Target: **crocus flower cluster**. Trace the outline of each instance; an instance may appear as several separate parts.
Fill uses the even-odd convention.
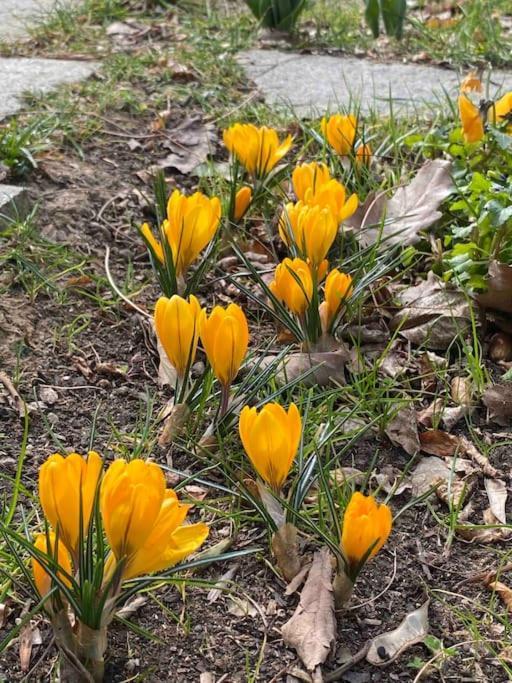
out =
[[[348,197],[344,185],[331,177],[328,167],[324,163],[311,162],[298,165],[292,173],[292,187],[297,199],[297,203],[288,203],[281,215],[279,223],[279,235],[289,250],[292,258],[286,258],[276,268],[274,278],[270,285],[270,290],[292,313],[303,320],[306,314],[311,315],[311,306],[316,306],[318,285],[324,280],[329,268],[327,256],[337,236],[340,224],[354,213],[358,205],[358,198],[355,193]],[[321,329],[324,334],[331,332],[345,301],[352,293],[352,282],[351,277],[334,268],[327,276],[324,295],[325,299],[319,309]]]
[[[96,452],[90,452],[86,459],[76,453],[64,457],[58,454],[51,455],[39,469],[39,495],[44,514],[51,528],[48,534],[37,535],[35,542],[36,548],[54,558],[58,566],[58,574],[67,581],[78,571],[82,551],[90,530],[95,506],[99,505],[102,523],[110,548],[105,564],[104,585],[108,583],[117,571],[117,583],[139,576],[166,569],[176,564],[199,548],[208,535],[208,528],[204,523],[184,524],[190,506],[180,503],[175,491],[166,488],[164,473],[158,465],[137,459],[127,462],[122,459],[115,460],[103,475],[103,461]],[[51,576],[38,560],[33,559],[33,573],[37,589],[42,596],[48,593],[52,584]]]
[[[147,222],[141,226],[141,233],[153,257],[157,270],[162,267],[170,267],[175,274],[175,278],[185,278],[188,269],[214,237],[219,227],[221,215],[221,205],[218,197],[209,198],[200,192],[196,192],[190,196],[183,195],[179,190],[175,190],[170,196],[167,206],[167,216],[160,227],[160,239],[156,238]]]
[[[470,97],[473,92],[481,93],[483,89],[481,82],[475,74],[470,74],[461,82],[460,94],[458,100],[458,105],[464,140],[468,143],[476,143],[484,138],[486,123],[503,128],[506,133],[512,134],[512,92],[507,92],[495,102],[487,103],[482,107],[474,103]]]
[[[235,378],[246,355],[249,341],[249,330],[246,317],[242,309],[236,304],[230,304],[225,308],[215,305],[209,317],[194,295],[190,295],[188,300],[174,294],[171,298],[162,297],[157,301],[154,318],[156,333],[171,364],[176,370],[180,384],[183,386],[187,379],[190,368],[195,359],[199,340],[200,340],[210,365],[222,388],[225,409],[230,386]]]

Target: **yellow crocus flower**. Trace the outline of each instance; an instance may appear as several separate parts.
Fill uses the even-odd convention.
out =
[[[307,191],[305,197],[305,203],[310,206],[318,206],[322,208],[329,208],[339,224],[351,216],[356,210],[358,206],[358,196],[354,193],[347,199],[345,185],[334,179],[331,180],[317,188],[315,194],[310,190]]]
[[[313,291],[313,281],[310,267],[304,260],[297,258],[294,259],[286,258],[275,268],[274,279],[269,285],[271,291],[282,303],[283,301],[291,312],[299,316],[304,314],[310,303]]]
[[[194,361],[198,342],[200,322],[204,313],[196,297],[191,294],[188,301],[177,295],[173,295],[170,299],[165,297],[160,297],[156,304],[154,318],[156,333],[163,347],[170,362],[177,372],[180,378],[183,378],[187,370]]]
[[[460,93],[475,92],[481,93],[483,91],[483,87],[480,79],[477,73],[471,70],[462,81],[460,87]]]
[[[240,416],[239,425],[240,437],[245,450],[254,468],[261,478],[277,492],[281,489],[287,477],[299,446],[301,434],[301,417],[296,405],[292,403],[287,411],[277,403],[267,403],[259,413],[255,407],[244,406]]]
[[[512,133],[512,91],[507,93],[493,104],[488,111],[488,120],[493,123],[498,124],[507,121],[511,124],[507,126],[507,133]]]
[[[161,242],[155,237],[148,223],[144,223],[141,228],[141,232],[144,237],[151,247],[156,257],[160,263],[164,264],[164,253]]]
[[[263,177],[268,174],[290,149],[293,139],[289,134],[284,141],[280,142],[276,130],[265,126],[259,127],[252,124],[246,124],[236,123],[224,131],[223,136],[224,143],[230,153],[234,155],[250,174],[258,178]]]
[[[73,453],[65,457],[58,454],[51,455],[42,465],[39,472],[39,496],[45,516],[54,530],[59,533],[60,540],[72,555],[76,556],[80,537],[80,514],[82,518],[82,536],[86,537],[94,501],[102,468],[102,460],[98,453],[91,451],[86,460],[79,454]]]
[[[370,144],[366,143],[358,145],[355,154],[355,161],[358,166],[370,166],[371,161],[372,157],[372,149]]]
[[[214,307],[210,316],[202,318],[200,330],[200,338],[209,362],[218,380],[225,386],[230,386],[238,372],[247,351],[249,339],[249,331],[246,317],[242,309],[236,304],[231,303],[225,309],[220,306]]]
[[[47,538],[47,534],[38,534],[35,539],[34,545],[36,549],[55,559],[59,568],[57,572],[58,577],[69,586],[70,580],[66,575],[72,576],[72,568],[70,556],[61,540],[58,545],[58,553],[55,552],[56,534],[50,531]],[[51,590],[52,584],[52,577],[34,556],[31,561],[34,580],[37,590],[42,598]]]
[[[183,524],[191,506],[179,502],[176,493],[171,489],[167,489],[158,515],[146,540],[127,562],[123,570],[123,580],[127,580],[135,577],[149,574],[167,569],[175,565],[197,550],[207,538],[209,531],[208,527],[205,523]]]
[[[458,104],[460,116],[462,124],[463,134],[465,141],[471,143],[476,142],[482,139],[484,135],[484,127],[482,118],[479,109],[469,98],[462,94],[458,99]]]
[[[243,217],[247,211],[252,200],[252,189],[247,186],[242,186],[237,192],[235,198],[235,202],[233,218],[235,222],[239,222]]]
[[[159,515],[165,496],[165,477],[161,468],[156,464],[137,459],[127,462],[123,459],[116,459],[108,468],[101,485],[100,507],[105,533],[116,560],[129,559],[145,544]]]
[[[304,200],[307,191],[312,191],[314,195],[317,188],[331,180],[331,176],[328,167],[323,163],[312,162],[310,163],[304,163],[296,167],[292,174],[292,183],[294,192],[298,200]]]
[[[334,318],[338,312],[342,304],[347,298],[351,296],[353,289],[351,276],[342,272],[337,269],[333,269],[326,278],[324,295],[325,299],[320,306],[320,315],[323,331],[326,332],[330,327]]]
[[[172,251],[174,261],[177,274],[181,275],[185,273],[201,252],[213,238],[219,226],[221,215],[221,205],[218,197],[209,198],[200,192],[196,192],[190,196],[183,195],[179,190],[175,190],[169,199],[167,207],[167,219],[164,223],[163,229]]]
[[[351,153],[355,141],[357,126],[357,118],[353,115],[347,115],[336,114],[329,117],[328,119],[324,117],[321,122],[321,127],[322,133],[330,145],[341,157]]]
[[[366,555],[369,560],[377,554],[389,537],[392,526],[392,517],[390,508],[384,504],[378,505],[372,496],[365,496],[359,492],[355,492],[352,496],[344,513],[341,546],[344,555],[348,563],[350,574],[357,574]]]
[[[288,247],[295,245],[303,257],[309,260],[313,268],[317,268],[325,258],[336,237],[338,229],[338,223],[331,209],[326,206],[305,204],[300,201],[295,204],[287,204],[279,223],[279,232],[282,239]]]

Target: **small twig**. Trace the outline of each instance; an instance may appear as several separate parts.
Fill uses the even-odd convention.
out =
[[[17,408],[20,417],[25,417],[26,413],[26,405],[14,386],[13,382],[11,380],[5,372],[0,370],[0,381],[5,387],[12,399],[16,408]]]
[[[120,291],[112,277],[109,266],[110,248],[106,246],[104,266],[108,282],[115,293],[126,303],[140,314],[146,318],[151,319],[151,315],[146,311],[139,307],[134,303],[125,295]]]
[[[333,671],[327,674],[324,678],[325,683],[329,683],[334,681],[338,681],[343,675],[345,673],[350,670],[353,666],[365,658],[368,652],[370,647],[371,641],[368,641],[363,647],[346,662],[339,667]]]

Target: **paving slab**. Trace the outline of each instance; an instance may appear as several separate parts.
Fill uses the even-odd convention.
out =
[[[30,206],[28,195],[26,188],[0,184],[0,227],[3,227],[11,221],[17,219],[22,220],[27,216]]]
[[[62,84],[67,84],[79,81],[88,77],[99,67],[99,63],[68,60],[62,60],[30,58],[0,58],[0,120],[18,111],[23,105],[23,95],[28,92],[37,94],[46,93]]]
[[[301,54],[276,50],[253,49],[239,54],[238,61],[244,68],[249,78],[253,80],[269,104],[285,107],[302,117],[315,117],[329,111],[353,109],[359,104],[363,113],[373,109],[384,115],[390,112],[390,99],[394,112],[406,114],[425,107],[427,103],[446,103],[446,94],[453,98],[457,95],[460,78],[456,72],[438,67],[399,63],[384,63],[350,57],[338,56]],[[499,89],[512,91],[512,71],[496,70],[484,78],[484,83],[489,82],[489,95],[494,95]]]
[[[28,25],[40,17],[54,6],[63,6],[63,3],[56,0],[0,0],[0,40],[9,41],[15,40],[26,35]]]

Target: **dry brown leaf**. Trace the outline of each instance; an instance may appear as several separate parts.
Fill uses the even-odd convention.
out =
[[[171,409],[166,413],[166,416],[163,421],[163,426],[158,439],[159,446],[164,447],[173,442],[177,437],[183,433],[191,413],[189,406],[183,403],[180,404],[172,405]]]
[[[512,589],[507,586],[501,582],[497,581],[492,581],[487,584],[487,587],[498,594],[501,599],[509,612],[512,613]]]
[[[512,313],[512,266],[499,262],[495,260],[490,263],[488,271],[487,287],[487,291],[478,296],[478,302],[484,307],[498,310],[507,313]]]
[[[135,614],[147,603],[148,599],[145,595],[138,595],[124,605],[116,612],[116,616],[122,618],[128,619]]]
[[[491,543],[502,542],[508,542],[512,536],[512,529],[502,526],[497,526],[494,528],[482,528],[478,526],[461,524],[457,526],[456,530],[458,535],[469,542]],[[490,510],[484,512],[484,518],[483,523],[486,525],[500,524],[498,520],[494,516]]]
[[[418,433],[416,414],[413,408],[402,408],[388,424],[385,430],[385,433],[393,444],[401,447],[410,455],[416,454],[420,449],[420,445]]]
[[[234,578],[239,568],[240,564],[234,564],[223,574],[215,584],[214,588],[209,591],[207,597],[207,601],[210,603],[215,603],[221,595],[224,589],[228,587]]]
[[[285,595],[288,596],[292,594],[297,591],[299,587],[303,584],[309,571],[311,567],[311,561],[303,566],[299,572],[288,584],[285,590]]]
[[[297,536],[297,529],[292,523],[286,523],[279,527],[272,537],[272,549],[278,566],[283,576],[288,583],[294,579],[301,570],[301,559],[299,554],[299,550]]]
[[[421,641],[428,635],[429,629],[428,609],[430,601],[426,601],[421,607],[407,615],[396,629],[385,633],[378,636],[371,641],[366,658],[369,663],[378,666],[385,666],[396,660],[404,650]]]
[[[173,168],[185,175],[192,173],[196,168],[205,161],[211,149],[212,144],[216,138],[214,126],[210,123],[204,124],[200,116],[195,115],[186,119],[179,125],[173,128],[170,137],[164,144],[172,152],[166,157],[158,161],[158,167],[163,168]]]
[[[436,489],[436,495],[442,502],[451,507],[460,509],[466,500],[473,492],[476,486],[477,478],[473,473],[461,479],[461,478],[453,476],[450,481],[442,481]]]
[[[462,450],[461,452],[469,456],[474,463],[480,468],[484,476],[491,478],[497,478],[499,475],[498,471],[491,465],[487,457],[482,454],[466,437],[460,436],[459,440]]]
[[[448,289],[444,282],[433,273],[429,271],[427,279],[414,286],[408,288],[397,294],[396,298],[401,308],[389,323],[392,330],[399,329],[399,334],[415,345],[423,345],[426,349],[445,350],[459,334],[465,334],[470,327],[471,321],[470,306],[465,296],[461,291]]]
[[[437,457],[431,456],[422,458],[418,464],[411,473],[410,477],[410,481],[412,485],[412,492],[413,496],[419,496],[425,493],[435,485],[449,480],[452,475],[450,467],[442,460]]]
[[[40,631],[33,621],[29,621],[21,630],[19,638],[19,651],[20,667],[23,672],[25,672],[29,669],[33,646],[42,644],[42,639]]]
[[[302,380],[303,386],[317,386],[342,385],[346,384],[345,371],[345,365],[351,357],[347,350],[341,349],[337,351],[305,353],[293,353],[284,358],[277,370],[275,376],[277,383],[282,385],[295,380],[304,374],[308,373]],[[263,358],[261,366],[263,368],[275,361],[275,356]]]
[[[509,426],[512,422],[512,381],[508,381],[500,384],[496,384],[486,389],[483,395],[483,402],[488,409],[490,418],[503,426]]]
[[[308,671],[312,671],[326,660],[336,640],[336,625],[332,579],[333,568],[331,554],[326,546],[315,553],[310,571],[301,595],[299,604],[295,612],[288,622],[282,628],[282,633],[285,643],[296,650]]]
[[[492,337],[489,344],[489,353],[488,351],[489,358],[495,362],[505,361],[506,362],[512,360],[512,336],[503,332],[497,332]]]
[[[285,524],[286,514],[278,499],[272,494],[264,483],[259,479],[257,479],[256,484],[257,492],[264,506],[278,529]]]
[[[440,457],[446,457],[453,456],[461,447],[458,437],[454,436],[440,430],[430,430],[419,435],[419,438],[422,451]]]
[[[468,406],[472,404],[473,390],[471,381],[465,377],[454,377],[451,382],[450,389],[451,387],[451,397],[454,402],[464,406]]]
[[[506,513],[506,504],[508,495],[505,481],[498,479],[485,478],[485,487],[488,498],[489,499],[490,509],[495,518],[502,524],[507,524]]]
[[[421,232],[428,228],[442,216],[438,206],[455,190],[451,175],[451,162],[437,159],[426,161],[409,184],[399,188],[389,200],[384,193],[376,196],[370,194],[365,202],[347,222],[348,226],[356,230],[360,242],[365,246],[375,243],[378,239],[382,239],[382,248],[387,248],[391,245],[411,245],[421,240]]]

